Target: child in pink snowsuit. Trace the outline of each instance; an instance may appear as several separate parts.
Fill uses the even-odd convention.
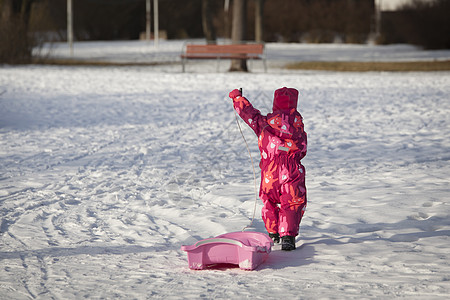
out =
[[[295,239],[299,231],[299,226],[307,204],[305,181],[305,169],[300,161],[306,155],[307,147],[307,139],[301,114],[297,111],[298,92],[296,89],[283,87],[274,92],[273,112],[264,117],[237,89],[229,93],[229,97],[233,100],[234,108],[243,120],[251,127],[258,137],[258,143],[261,154],[260,166],[261,170],[261,182],[259,195],[263,202],[262,216],[266,229],[273,240],[278,243],[281,236],[282,244],[282,250],[295,250]]]

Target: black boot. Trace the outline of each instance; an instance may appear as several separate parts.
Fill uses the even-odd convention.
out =
[[[269,233],[269,237],[272,239],[275,244],[278,244],[280,241],[280,237],[278,233]]]
[[[296,249],[295,242],[295,237],[293,236],[283,236],[281,239],[282,243],[282,247],[281,249],[285,251],[289,251],[294,250]]]

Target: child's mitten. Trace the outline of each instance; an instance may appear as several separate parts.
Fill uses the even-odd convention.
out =
[[[242,96],[242,93],[239,91],[241,90],[235,89],[229,93],[229,97],[232,99],[234,99]]]

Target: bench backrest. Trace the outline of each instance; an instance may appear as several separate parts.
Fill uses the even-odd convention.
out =
[[[226,53],[235,54],[241,54],[245,53],[252,54],[263,54],[264,48],[264,44],[237,44],[217,45],[213,44],[209,45],[201,45],[188,44],[186,47],[186,54],[222,54]]]

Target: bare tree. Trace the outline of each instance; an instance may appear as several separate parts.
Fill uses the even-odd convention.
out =
[[[1,17],[3,21],[9,21],[16,17],[20,17],[25,23],[25,25],[28,25],[31,8],[32,3],[36,0],[2,0],[0,3],[0,7],[2,12]]]
[[[34,0],[1,0],[0,3],[0,62],[15,63],[27,63],[31,61],[32,53],[34,42],[28,33],[28,27],[30,16],[31,6]]]
[[[246,24],[246,8],[247,0],[234,0],[233,3],[232,38],[232,44],[238,44],[245,40]],[[230,71],[238,71],[247,72],[248,70],[247,65],[247,61],[244,59],[232,59],[231,64]]]
[[[216,42],[216,34],[212,21],[212,13],[211,9],[210,0],[202,0],[202,19],[203,31],[208,44],[215,44]]]

